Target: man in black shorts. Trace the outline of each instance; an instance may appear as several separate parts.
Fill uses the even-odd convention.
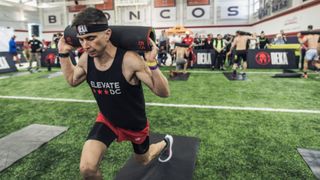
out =
[[[59,40],[58,47],[61,66],[62,70],[67,81],[71,86],[77,86],[86,80],[97,102],[100,111],[97,116],[96,121],[83,147],[80,164],[80,172],[84,179],[102,179],[102,175],[99,169],[100,162],[110,144],[116,139],[118,142],[127,140],[132,142],[136,160],[143,164],[147,164],[153,159],[158,156],[159,162],[165,162],[171,159],[173,138],[167,134],[164,139],[158,143],[149,145],[149,124],[146,117],[144,97],[142,87],[142,82],[148,86],[153,93],[161,97],[168,97],[170,92],[167,80],[158,68],[156,59],[157,49],[155,43],[151,40],[153,50],[145,54],[146,63],[136,52],[126,50],[116,47],[110,42],[111,30],[108,26],[108,22],[103,12],[94,8],[87,8],[78,14],[73,21],[72,26],[76,27],[79,40],[85,52],[80,58],[78,64],[74,67],[69,57],[69,53],[73,48],[65,42],[64,37]]]
[[[246,77],[246,72],[245,74],[247,67],[247,43],[249,39],[256,39],[256,37],[248,35],[249,34],[243,34],[238,31],[236,32],[236,36],[233,42],[229,52],[230,54],[234,47],[236,47],[236,51],[237,59],[234,60],[232,77],[235,78],[236,78],[237,74],[237,70],[236,72],[237,66],[241,64],[241,59],[243,62],[243,71],[244,73],[242,74],[245,79]]]

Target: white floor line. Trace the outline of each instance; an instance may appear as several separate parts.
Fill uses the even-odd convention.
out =
[[[314,110],[294,109],[286,109],[278,108],[280,109],[274,108],[266,108],[260,107],[262,108],[252,107],[245,107],[227,106],[223,106],[203,105],[181,104],[175,104],[155,103],[146,103],[147,106],[155,106],[168,107],[189,108],[210,109],[218,109],[231,110],[252,111],[257,111],[278,112],[282,112],[299,113],[320,114],[320,110]],[[67,102],[71,102],[90,103],[94,103],[97,101],[93,100],[84,100],[76,99],[56,98],[35,97],[19,96],[0,96],[0,99],[10,99],[31,100],[46,101]]]

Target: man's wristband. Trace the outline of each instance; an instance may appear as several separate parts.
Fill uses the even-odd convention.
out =
[[[149,70],[156,70],[158,67],[158,65],[156,61],[148,61],[146,62],[147,66],[151,69]]]
[[[69,53],[58,53],[58,57],[65,58],[70,56]]]

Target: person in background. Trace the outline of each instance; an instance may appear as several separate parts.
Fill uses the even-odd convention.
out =
[[[284,42],[282,35],[281,37],[281,34],[277,34],[275,38],[274,39],[273,44],[277,45],[281,44],[285,44],[285,40]]]
[[[303,70],[304,64],[304,60],[307,49],[308,49],[307,44],[308,43],[304,43],[302,44],[301,45],[301,56],[300,60],[301,58],[300,70]],[[313,30],[313,26],[311,25],[310,24],[307,28],[307,31],[311,31]]]
[[[34,34],[33,33],[32,38],[29,42],[29,43],[31,50],[31,60],[30,60],[28,69],[30,72],[34,72],[32,70],[32,62],[35,61],[37,62],[36,69],[36,71],[37,69],[38,71],[41,66],[41,59],[40,61],[42,46],[43,46],[41,41],[38,40]]]
[[[280,33],[282,38],[284,42],[285,45],[287,42],[287,38],[285,32],[284,34],[284,30],[280,30]]]
[[[10,40],[9,43],[9,52],[12,56],[14,61],[18,64],[20,65],[18,66],[22,66],[21,61],[20,63],[20,59],[17,52],[17,48],[16,41],[15,42],[16,37],[17,36],[13,35]]]
[[[195,50],[200,49],[202,49],[203,43],[203,42],[199,34],[197,32],[194,37],[194,48]]]
[[[261,49],[266,49],[270,43],[268,39],[265,35],[264,31],[261,31],[261,32],[258,43],[258,48]]]
[[[182,68],[182,73],[187,73],[188,60],[187,59],[189,55],[190,51],[189,53],[188,48],[184,47],[180,47],[176,46],[173,52],[176,54],[176,71],[171,71],[170,74],[172,76],[174,76],[173,72],[174,73],[179,73],[181,70]]]
[[[233,50],[234,51],[230,51],[233,40],[234,40],[234,36],[230,34],[226,34],[224,37],[225,44],[226,48],[226,58],[228,66],[231,66],[233,64],[235,51]]]
[[[176,53],[173,52],[173,50],[174,50],[176,46],[174,45],[177,43],[181,43],[182,39],[181,39],[180,35],[176,35],[174,32],[173,37],[172,35],[169,39],[170,45],[170,53],[172,60],[170,65],[171,67],[176,60]]]
[[[169,40],[165,32],[165,30],[163,30],[162,29],[161,34],[159,37],[159,42],[158,46],[160,49],[162,45],[163,47],[163,48],[166,52],[168,47],[169,41]]]
[[[304,62],[303,70],[304,74],[303,73],[303,78],[307,79],[308,77],[307,70],[308,72],[308,61],[314,61],[318,60],[319,56],[317,48],[318,48],[318,43],[320,40],[320,35],[318,34],[311,34],[305,35],[302,39],[301,33],[299,33],[297,34],[298,40],[303,47],[304,43],[307,43],[307,49]]]
[[[185,45],[189,45],[188,52],[189,50],[188,63],[189,65],[190,63],[190,67],[192,70],[193,66],[193,49],[194,39],[190,36],[190,32],[188,31],[185,32],[186,36],[182,39],[182,43],[187,44]]]
[[[30,60],[31,55],[30,54],[29,38],[27,37],[23,43],[23,54],[27,61],[29,62]]]
[[[236,36],[229,51],[230,54],[235,47],[236,51],[237,59],[234,61],[233,66],[232,78],[235,79],[236,79],[237,75],[237,69],[241,64],[241,59],[243,62],[243,71],[242,75],[245,80],[246,78],[247,60],[247,44],[248,40],[253,39],[257,38],[256,37],[241,33],[241,31],[237,31],[236,34]]]
[[[167,57],[168,59],[167,52],[165,49],[165,46],[160,46],[160,47],[157,58],[158,60],[158,65],[161,66],[161,64],[165,66],[166,65]]]
[[[213,36],[211,33],[207,35],[207,37],[204,42],[203,49],[206,50],[207,53],[210,53],[211,63],[211,69],[214,70],[216,65],[216,62],[214,57],[215,55],[213,45]]]
[[[257,49],[258,43],[259,43],[258,40],[256,33],[253,33],[252,35],[253,39],[250,39],[249,42],[249,49]]]
[[[42,39],[42,46],[43,44],[41,52],[44,52],[48,47],[48,43],[49,45],[48,41],[47,43],[45,39]]]
[[[216,39],[213,40],[213,49],[215,50],[214,57],[216,64],[217,69],[221,70],[225,70],[223,64],[224,66],[225,52],[225,44],[221,34],[218,34]]]

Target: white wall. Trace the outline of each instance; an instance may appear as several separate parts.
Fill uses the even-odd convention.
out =
[[[9,51],[9,42],[14,33],[14,30],[11,28],[4,27],[0,27],[0,38],[1,36],[0,43],[0,52],[5,52]]]
[[[15,6],[0,6],[0,26],[14,28],[12,29],[24,30],[28,31],[28,23],[40,23],[39,12],[36,8],[19,6],[18,4]],[[18,35],[17,36],[17,41],[22,41],[28,36],[28,32],[19,32],[14,34]]]
[[[313,25],[315,30],[316,29],[320,29],[320,23],[319,19],[320,15],[320,4],[317,5],[300,11],[299,11],[277,18],[255,25],[253,28],[254,31],[259,32],[262,30],[264,30],[266,34],[275,34],[279,32],[282,28],[286,33],[292,32],[295,32],[303,30],[306,30],[308,25]]]
[[[206,6],[199,6],[201,8],[208,9],[208,11],[204,18],[196,19],[192,19],[187,9],[197,8],[197,6],[187,6],[186,0],[176,0],[176,6],[171,8],[154,8],[154,1],[150,0],[149,4],[140,6],[120,7],[115,6],[115,10],[109,11],[107,12],[111,14],[110,24],[121,25],[149,25],[157,28],[157,32],[164,28],[168,28],[177,25],[183,25],[188,27],[196,33],[205,34],[211,33],[216,34],[233,33],[237,30],[242,30],[252,32],[259,32],[263,30],[268,34],[273,34],[278,33],[280,29],[284,29],[287,32],[294,32],[304,30],[307,25],[313,24],[316,29],[320,29],[320,21],[316,19],[320,17],[320,9],[319,5],[309,8],[284,16],[252,26],[250,26],[252,20],[257,20],[250,16],[246,17],[245,14],[240,14],[240,18],[225,17],[222,10],[228,3],[239,5],[245,3],[252,4],[252,0],[210,0],[210,5]],[[26,9],[25,7],[17,6],[12,7],[0,6],[0,26],[11,27],[20,31],[14,32],[17,36],[17,41],[23,41],[28,35],[27,30],[27,23],[38,23],[42,25],[42,29],[44,32],[40,38],[50,41],[54,33],[63,31],[66,25],[70,23],[74,13],[68,13],[66,7],[46,9]],[[128,22],[128,17],[125,17],[125,13],[130,10],[140,10],[144,15],[143,20],[137,20],[132,22]],[[168,20],[159,19],[159,11],[162,9],[170,9],[169,14],[173,18]],[[293,8],[301,4],[303,0],[292,0]],[[55,15],[57,20],[52,23],[48,23],[48,19],[50,15]],[[252,14],[252,9],[250,6],[247,11]],[[318,0],[309,0],[303,4]]]

